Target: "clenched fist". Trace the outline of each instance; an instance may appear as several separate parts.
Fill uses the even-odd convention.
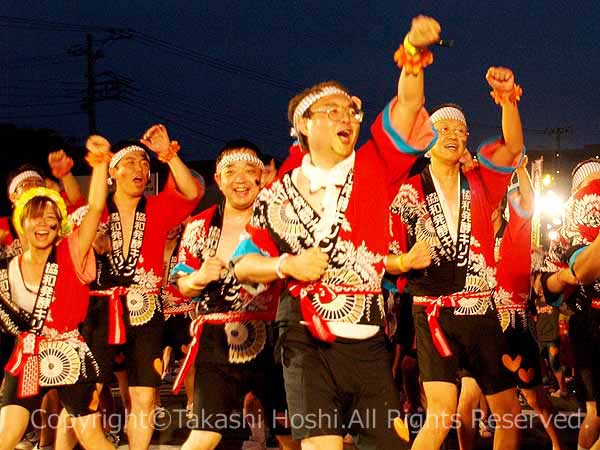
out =
[[[73,167],[74,163],[72,158],[68,156],[61,148],[60,150],[52,152],[48,155],[48,163],[50,167],[52,175],[56,178],[61,179],[69,173]]]
[[[440,41],[440,36],[441,28],[439,23],[434,19],[430,17],[420,15],[412,19],[411,28],[407,36],[410,43],[417,48],[425,48]]]
[[[281,272],[285,275],[300,281],[315,281],[320,279],[327,269],[329,256],[318,247],[314,247],[295,255],[291,255],[283,261],[281,268]]]
[[[160,154],[168,151],[171,142],[165,126],[161,124],[157,124],[149,128],[144,134],[141,140],[151,150],[155,153]]]
[[[88,139],[86,143],[86,148],[93,154],[104,154],[110,152],[111,145],[109,141],[105,138],[99,135],[91,135]]]
[[[501,93],[507,92],[511,92],[514,88],[515,84],[514,74],[510,69],[502,67],[490,67],[486,74],[486,79],[488,83],[492,89]]]
[[[406,267],[411,270],[418,270],[423,269],[427,267],[431,264],[431,256],[429,246],[430,245],[423,241],[419,241],[415,243],[415,244],[405,256],[403,261]]]
[[[221,277],[222,272],[226,265],[220,258],[212,257],[205,260],[200,269],[191,274],[191,280],[195,286],[204,288],[211,282],[219,280]]]

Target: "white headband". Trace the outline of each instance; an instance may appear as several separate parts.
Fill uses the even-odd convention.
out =
[[[434,124],[439,121],[448,119],[460,121],[462,123],[467,126],[466,119],[464,115],[459,109],[449,106],[443,107],[435,111],[430,117],[432,123]]]
[[[19,184],[25,180],[30,178],[34,178],[44,183],[44,178],[37,172],[32,170],[28,170],[18,174],[18,175],[14,177],[9,186],[9,194],[14,194]]]
[[[590,175],[594,173],[600,173],[600,161],[588,161],[584,162],[574,170],[572,177],[572,187],[571,191],[572,193],[576,191],[584,180],[586,178]]]
[[[134,145],[129,146],[125,147],[113,155],[109,164],[109,168],[114,168],[120,161],[123,158],[128,154],[134,152],[142,152],[148,160],[150,159],[147,153],[143,147]]]
[[[291,135],[294,137],[298,137],[296,129],[298,119],[303,116],[312,105],[323,97],[336,94],[343,95],[352,101],[352,97],[344,90],[334,86],[326,86],[317,91],[309,94],[300,101],[293,113],[293,126],[291,130]]]
[[[235,162],[241,161],[250,163],[258,166],[262,171],[264,168],[264,164],[258,157],[246,150],[241,149],[232,151],[224,156],[219,162],[216,168],[216,174],[220,173],[222,169],[231,164]]]

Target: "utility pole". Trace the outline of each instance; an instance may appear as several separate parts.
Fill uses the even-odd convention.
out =
[[[91,33],[87,33],[87,38],[87,106],[89,130],[89,135],[96,134],[96,114],[95,101],[96,103],[95,94],[95,75],[94,70],[95,54],[93,46],[93,37]]]

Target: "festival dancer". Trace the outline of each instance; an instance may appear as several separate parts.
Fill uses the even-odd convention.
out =
[[[419,16],[414,19],[407,37],[416,56],[409,60],[399,58],[403,67],[398,83],[397,98],[392,100],[371,126],[371,137],[358,151],[354,151],[362,119],[361,101],[336,81],[320,83],[298,94],[289,103],[288,116],[304,154],[299,168],[284,162],[287,172],[258,195],[248,230],[249,238],[241,243],[237,253],[242,257],[235,263],[235,273],[242,282],[265,283],[284,280],[285,284],[278,310],[281,332],[279,340],[293,437],[306,449],[342,450],[344,435],[350,432],[358,436],[359,448],[396,449],[403,446],[391,427],[394,412],[399,409],[398,393],[391,377],[391,356],[385,348],[383,327],[385,316],[381,285],[389,242],[389,204],[402,179],[406,177],[415,160],[429,149],[435,137],[423,105],[423,67],[431,63],[431,53],[425,48],[439,40],[440,26],[433,18]],[[312,417],[318,419],[311,423],[304,419]]]
[[[579,432],[578,441],[578,449],[590,449],[600,434],[600,418],[598,414],[597,401],[600,394],[600,373],[597,362],[600,355],[600,283],[598,279],[600,275],[599,255],[600,241],[598,237],[600,218],[600,162],[596,159],[590,159],[577,164],[572,173],[572,195],[565,208],[565,219],[557,240],[553,242],[544,262],[542,280],[546,302],[557,306],[564,301],[574,312],[569,321],[569,335],[572,345],[575,364],[575,372],[578,383],[580,400],[585,401],[586,415]]]
[[[493,213],[492,218],[496,239],[495,252],[497,285],[494,291],[494,301],[502,329],[508,345],[508,353],[502,356],[509,370],[514,372],[515,380],[530,407],[540,416],[555,450],[563,449],[557,430],[552,421],[554,413],[552,406],[545,393],[542,382],[538,345],[531,332],[532,326],[528,310],[528,301],[531,288],[531,220],[534,210],[534,190],[526,170],[527,158],[524,158],[516,173],[519,185],[511,187],[505,199]],[[462,383],[458,406],[459,425],[458,432],[460,450],[472,450],[476,431],[473,412],[478,406],[482,393],[474,378],[467,376],[462,378]],[[505,221],[504,212],[508,203],[509,219]]]
[[[501,108],[503,138],[485,143],[478,152],[479,167],[461,175],[460,161],[466,151],[468,128],[463,111],[456,105],[443,105],[433,113],[431,119],[440,137],[430,153],[430,163],[420,172],[409,178],[401,187],[391,206],[393,239],[390,251],[398,257],[388,259],[387,270],[392,273],[410,272],[404,278],[413,297],[413,314],[416,332],[418,361],[427,400],[427,417],[412,449],[436,449],[440,447],[450,428],[457,406],[457,388],[455,383],[458,368],[470,370],[486,395],[492,413],[517,415],[520,410],[512,375],[499,361],[505,351],[502,333],[493,307],[492,290],[495,286],[494,237],[491,216],[505,194],[513,170],[523,150],[523,135],[517,104],[521,91],[511,70],[494,66],[487,71],[486,79],[493,90],[492,95]],[[407,264],[402,254],[421,240],[429,246],[432,264],[423,270],[415,270]],[[502,449],[518,448],[518,430],[511,423],[497,428],[493,448]]]
[[[51,388],[56,388],[61,401],[69,414],[76,434],[85,448],[112,449],[110,443],[105,440],[96,410],[97,400],[95,385],[99,372],[98,364],[78,329],[86,314],[89,300],[89,289],[87,284],[95,279],[95,260],[91,248],[105,203],[107,171],[110,158],[110,143],[100,136],[91,136],[86,144],[89,151],[87,160],[93,168],[90,190],[89,208],[79,228],[72,233],[65,202],[56,191],[43,187],[34,187],[21,194],[16,200],[13,215],[13,223],[19,237],[24,243],[25,253],[5,261],[0,269],[2,295],[0,305],[0,326],[4,331],[17,336],[17,343],[7,367],[0,393],[0,419],[1,449],[12,450],[25,432],[31,413],[39,408],[44,393]]]
[[[251,292],[242,287],[229,270],[228,265],[252,214],[253,205],[261,187],[261,178],[264,165],[259,156],[260,152],[253,143],[243,140],[227,142],[217,155],[215,179],[225,199],[224,203],[213,206],[191,218],[182,238],[176,272],[186,273],[176,281],[182,294],[195,299],[197,317],[192,324],[194,336],[187,356],[173,389],[178,389],[189,368],[195,363],[194,396],[191,434],[182,447],[187,450],[212,450],[218,445],[224,432],[234,425],[228,421],[218,421],[219,417],[233,417],[232,412],[241,410],[245,393],[252,391],[262,402],[267,416],[271,410],[268,393],[273,387],[270,380],[271,368],[274,364],[272,347],[269,342],[268,321],[275,318],[278,292],[273,289],[263,292]],[[263,420],[260,426],[264,432],[266,424]]]
[[[162,366],[161,344],[163,337],[164,318],[159,297],[164,268],[163,255],[167,234],[192,211],[203,192],[201,186],[177,154],[179,147],[178,142],[170,140],[164,125],[155,125],[148,130],[141,141],[127,141],[116,145],[109,167],[110,178],[115,185],[115,192],[109,196],[107,203],[108,213],[107,233],[111,243],[111,249],[104,257],[98,257],[98,271],[86,324],[91,336],[104,381],[111,375],[117,344],[126,344],[124,350],[131,403],[131,409],[127,429],[130,448],[137,450],[148,449],[152,435],[152,415],[155,403],[155,388],[161,384]],[[156,196],[145,196],[144,191],[149,180],[150,158],[149,153],[153,153],[170,168],[170,175],[164,189]]]

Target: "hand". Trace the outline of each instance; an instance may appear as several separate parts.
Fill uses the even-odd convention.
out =
[[[410,250],[409,252],[405,254],[403,262],[405,267],[411,270],[416,270],[423,269],[427,267],[431,264],[431,258],[429,246],[430,245],[423,241],[418,241]]]
[[[110,239],[108,235],[102,232],[98,232],[92,244],[92,248],[94,249],[95,253],[99,255],[103,255],[111,251],[112,244]]]
[[[204,261],[200,269],[191,274],[191,281],[197,286],[206,287],[210,283],[218,280],[221,278],[221,274],[226,265],[220,258],[215,257],[211,257]]]
[[[7,230],[0,230],[0,245],[6,245],[6,240],[7,242],[9,235],[10,237],[10,232]]]
[[[99,135],[91,135],[86,142],[86,146],[87,150],[93,154],[104,154],[110,152],[111,145],[109,141],[105,138]]]
[[[66,154],[61,148],[60,150],[52,152],[48,155],[48,163],[50,167],[52,175],[56,178],[60,179],[70,173],[72,168],[74,164],[73,159],[66,155]]]
[[[459,160],[462,167],[463,172],[466,173],[472,170],[478,166],[477,162],[473,160],[473,158],[471,154],[468,149],[465,149],[465,151]]]
[[[501,93],[508,93],[513,91],[515,84],[514,74],[510,69],[502,67],[490,67],[486,74],[486,79],[488,83],[492,89]]]
[[[316,246],[307,250],[303,251],[297,255],[291,255],[284,260],[281,269],[283,274],[300,281],[315,281],[320,279],[327,269],[329,256]]]
[[[420,15],[412,19],[411,28],[408,34],[408,41],[415,47],[419,49],[425,48],[440,41],[440,36],[441,28],[439,23],[434,19],[430,17]]]
[[[151,127],[145,132],[141,140],[150,150],[157,154],[160,154],[168,151],[171,143],[170,139],[168,135],[166,127],[162,124],[158,124]]]

